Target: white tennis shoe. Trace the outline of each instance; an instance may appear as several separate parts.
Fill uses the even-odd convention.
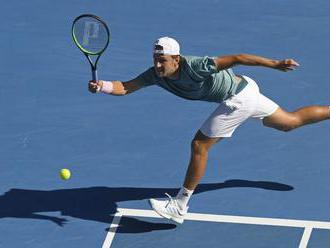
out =
[[[172,198],[169,194],[166,193],[169,199],[165,200],[163,200],[149,199],[149,203],[153,210],[161,216],[165,218],[173,221],[178,224],[182,224],[184,222],[184,218],[187,213],[188,207],[186,207],[183,209],[178,205],[177,200]]]

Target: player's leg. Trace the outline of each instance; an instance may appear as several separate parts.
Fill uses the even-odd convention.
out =
[[[274,113],[268,116],[263,119],[263,123],[265,126],[274,128],[283,131],[290,131],[296,128],[300,127],[304,125],[315,123],[328,119],[330,119],[330,110],[329,106],[307,106],[309,107],[304,107],[292,112],[288,112],[282,109],[283,108],[278,108]]]
[[[330,106],[309,106],[301,108],[295,111],[291,112],[286,111],[281,108],[273,101],[259,92],[257,99],[257,104],[254,112],[251,117],[253,117],[262,119],[265,126],[274,128],[283,131],[289,131],[304,125],[310,124],[322,121],[330,118]]]
[[[205,135],[200,131],[198,131],[195,136],[191,144],[191,156],[187,172],[186,173],[184,184],[184,187],[189,190],[195,190],[200,180],[204,174],[206,167],[208,156],[208,152],[211,147],[223,138],[211,138]]]
[[[170,200],[160,200],[150,199],[149,202],[151,206],[158,214],[179,224],[183,223],[185,214],[186,214],[188,209],[187,205],[189,200],[203,175],[205,171],[208,155],[208,150],[216,143],[222,138],[210,138],[205,135],[200,131],[198,131],[195,136],[191,144],[191,157],[188,169],[186,174],[184,186],[180,190],[175,198],[173,198],[167,194]]]
[[[176,200],[179,206],[183,209],[187,208],[188,203],[194,191],[199,183],[205,172],[206,167],[208,158],[208,152],[211,147],[223,138],[218,137],[212,138],[205,135],[199,130],[196,134],[194,138],[191,143],[191,155],[189,165],[186,174],[183,186],[181,188],[176,197]]]
[[[230,98],[219,104],[217,108],[204,123],[195,136],[191,144],[191,156],[184,183],[184,184],[174,199],[169,196],[169,200],[160,200],[150,199],[149,202],[151,206],[157,213],[166,218],[173,220],[178,223],[182,223],[184,221],[184,217],[188,209],[188,202],[200,180],[204,174],[206,167],[209,149],[216,143],[223,138],[231,137],[237,127],[241,125],[245,120],[249,118],[254,111],[257,101],[257,97],[259,93],[255,85],[249,83],[240,93]]]

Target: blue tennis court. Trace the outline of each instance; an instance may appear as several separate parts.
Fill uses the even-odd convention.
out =
[[[94,247],[110,248],[135,247],[219,247],[238,248],[242,247],[325,248],[330,247],[330,211],[329,120],[286,133],[263,127],[260,121],[252,120],[239,127],[233,137],[214,146],[210,152],[206,174],[192,198],[186,222],[179,226],[160,218],[152,212],[147,202],[148,198],[164,198],[166,192],[174,196],[182,185],[190,154],[190,143],[196,131],[217,106],[213,103],[183,100],[154,85],[125,97],[90,94],[86,87],[91,74],[88,62],[72,42],[71,27],[74,18],[83,13],[92,13],[102,17],[110,26],[112,35],[110,45],[100,60],[98,70],[101,79],[126,81],[133,78],[152,65],[152,43],[160,36],[173,36],[179,41],[184,55],[209,56],[249,53],[276,59],[293,58],[301,65],[296,71],[285,73],[267,68],[239,66],[234,68],[235,73],[250,76],[256,80],[262,92],[289,111],[308,105],[329,105],[330,86],[328,76],[330,2],[323,0],[264,1],[260,0],[239,1],[219,0],[190,1],[150,0],[135,1],[119,0],[51,1],[33,0],[27,1],[11,0],[2,4],[0,43],[2,54],[0,62],[0,78],[2,85],[0,94],[0,248]],[[62,168],[70,169],[73,177],[66,181],[60,179],[59,172]]]

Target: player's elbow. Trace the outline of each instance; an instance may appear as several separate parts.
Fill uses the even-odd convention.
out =
[[[244,64],[244,63],[246,60],[247,55],[242,53],[243,54],[239,54],[232,56],[234,57],[233,59],[235,64]]]

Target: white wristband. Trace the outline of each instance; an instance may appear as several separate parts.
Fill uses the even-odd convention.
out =
[[[113,91],[113,83],[110,81],[102,81],[102,85],[100,89],[100,92],[108,94],[111,94]]]

